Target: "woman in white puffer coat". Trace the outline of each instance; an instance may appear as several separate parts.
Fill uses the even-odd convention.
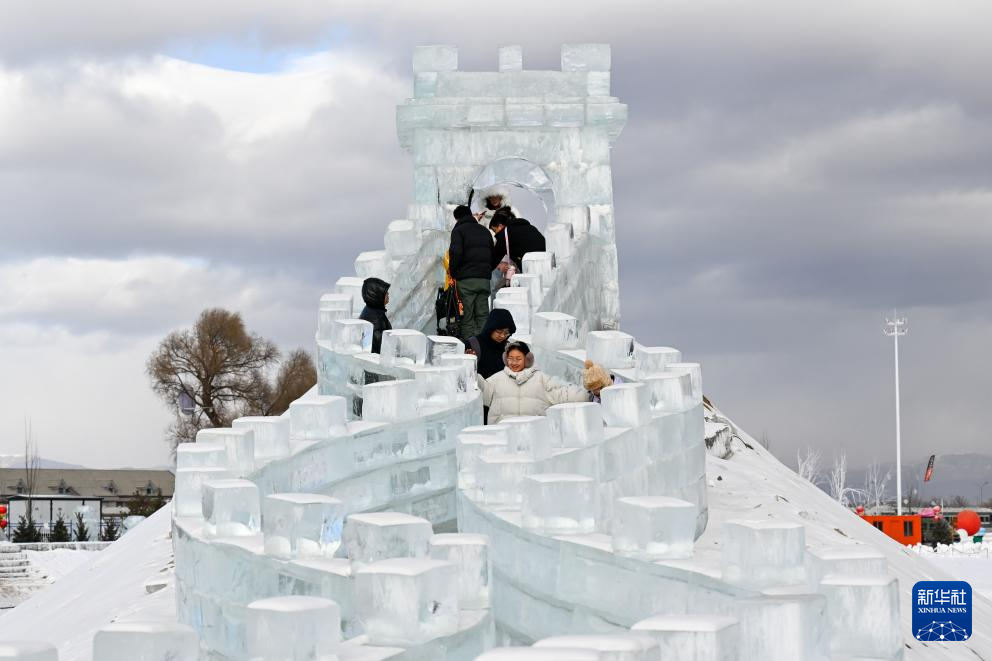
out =
[[[534,357],[526,343],[517,341],[507,343],[503,358],[506,366],[503,370],[480,382],[484,405],[489,406],[488,423],[493,425],[506,417],[534,415],[543,415],[551,405],[572,402],[590,402],[590,394],[584,388],[565,383],[538,370],[533,366]]]

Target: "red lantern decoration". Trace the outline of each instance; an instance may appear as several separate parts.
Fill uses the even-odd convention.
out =
[[[8,513],[7,505],[0,504],[0,515],[4,515]]]
[[[7,522],[6,518],[0,518],[0,530],[5,529],[7,526]]]
[[[865,510],[864,506],[859,505],[856,509],[856,512],[859,516],[864,514]]]
[[[956,529],[964,529],[968,535],[976,535],[981,527],[981,520],[977,513],[971,510],[962,510],[957,516],[955,525]]]

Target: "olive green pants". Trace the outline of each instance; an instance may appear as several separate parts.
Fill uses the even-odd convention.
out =
[[[479,334],[483,328],[489,312],[490,280],[486,278],[467,278],[458,281],[457,285],[463,308],[463,314],[461,326],[461,339],[467,342],[468,338]]]

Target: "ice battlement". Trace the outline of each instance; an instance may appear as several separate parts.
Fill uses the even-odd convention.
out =
[[[413,157],[414,199],[406,217],[385,224],[384,249],[363,252],[315,310],[318,384],[281,416],[241,418],[225,429],[207,429],[178,450],[173,518],[177,624],[111,625],[96,635],[93,661],[200,661],[335,661],[387,659],[398,661],[564,661],[688,659],[720,661],[825,661],[843,658],[901,659],[898,587],[882,555],[855,546],[807,549],[805,525],[755,513],[753,519],[713,521],[710,515],[701,366],[671,347],[642,345],[620,328],[610,149],[626,122],[626,106],[610,95],[611,47],[600,44],[563,45],[561,71],[526,71],[520,46],[500,47],[496,72],[463,72],[453,46],[423,46],[413,53],[414,95],[396,110],[399,139]],[[547,209],[547,251],[525,255],[521,272],[495,298],[495,306],[509,310],[544,372],[577,385],[587,358],[603,366],[618,382],[601,391],[601,401],[552,406],[545,416],[510,418],[484,427],[474,361],[459,340],[430,334],[452,207],[495,185],[528,188]],[[360,318],[362,280],[375,276],[391,282],[389,312],[395,329],[384,333],[380,354],[371,353],[372,327]],[[15,643],[13,658],[57,661],[55,649]],[[861,604],[872,604],[869,618],[859,616]]]

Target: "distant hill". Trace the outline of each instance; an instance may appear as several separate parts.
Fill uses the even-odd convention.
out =
[[[24,468],[24,455],[0,455],[0,468]],[[47,468],[77,469],[85,467],[80,465],[67,463],[43,458],[40,458],[39,468]]]
[[[923,482],[928,457],[916,462],[904,462],[903,467],[903,489],[904,497],[912,494],[916,490],[922,500],[941,499],[947,500],[959,494],[971,504],[977,504],[982,483],[989,481],[982,491],[983,500],[992,500],[992,454],[970,453],[968,454],[938,454],[935,460],[934,472],[930,482]],[[847,482],[849,487],[860,488],[864,483],[866,468],[851,469],[848,470]],[[894,497],[896,488],[895,483],[894,462],[881,465],[882,474],[891,473],[891,477],[887,485],[887,497]],[[828,471],[830,466],[826,464],[823,471]]]

